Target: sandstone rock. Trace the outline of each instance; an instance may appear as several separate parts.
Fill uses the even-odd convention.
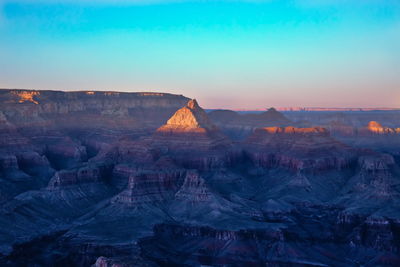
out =
[[[193,137],[197,142],[197,138],[211,138],[220,134],[217,130],[216,126],[210,121],[205,111],[198,105],[197,101],[193,99],[188,102],[187,105],[180,109],[168,120],[166,124],[157,129],[155,136],[161,136],[165,135],[170,136],[176,135],[182,138],[186,135],[189,137]]]
[[[362,156],[358,159],[358,163],[362,170],[374,172],[377,171],[384,171],[389,169],[389,166],[393,165],[395,163],[394,159],[391,155],[387,154],[383,154],[379,155],[375,154],[371,154],[373,155]]]
[[[265,122],[267,124],[276,124],[277,126],[286,124],[290,123],[290,120],[283,115],[283,114],[279,112],[274,108],[270,108],[265,112],[261,113],[260,116]]]
[[[112,184],[118,188],[122,190],[123,189],[127,186],[129,181],[129,177],[133,176],[139,173],[143,170],[139,167],[126,164],[118,164],[113,168],[112,175]]]
[[[340,121],[334,121],[336,120],[332,121],[326,126],[332,136],[356,136],[357,134],[357,128],[353,126]]]
[[[63,170],[56,172],[49,182],[48,187],[50,189],[55,189],[60,188],[71,185],[76,185],[86,183],[101,182],[103,178],[103,174],[105,171],[104,167],[92,165],[88,165],[78,169],[67,170]]]
[[[348,167],[356,154],[351,148],[337,141],[331,137],[326,129],[318,127],[311,128],[279,127],[269,127],[255,130],[254,134],[247,139],[244,145],[244,149],[256,166],[261,166],[269,168],[274,167],[283,167],[297,171],[304,169],[313,170],[340,169]]]
[[[337,198],[338,202],[345,206],[347,211],[354,213],[367,215],[373,213],[396,218],[398,217],[397,213],[392,211],[396,208],[396,202],[400,195],[396,188],[396,173],[393,169],[396,167],[392,156],[383,154],[374,153],[370,153],[360,157],[358,161],[358,169],[355,175],[350,179],[342,190],[343,195],[342,195]]]
[[[154,113],[154,110],[161,109],[169,110],[168,115],[172,110],[176,110],[188,100],[182,96],[163,93],[134,93],[112,92],[100,92],[82,91],[72,92],[50,91],[43,90],[39,91],[35,90],[10,90],[2,89],[0,92],[0,102],[4,108],[4,114],[13,114],[13,118],[20,118],[21,112],[23,110],[29,109],[43,118],[49,115],[63,115],[73,114],[77,112],[86,112],[95,111],[99,114],[108,115],[117,115],[115,116],[127,115],[127,110],[138,109],[149,109],[149,113]],[[26,114],[28,117],[33,115]]]
[[[50,168],[50,164],[48,160],[45,155],[41,155],[38,153],[34,151],[25,151],[27,152],[22,152],[17,154],[17,158],[19,167],[25,171],[30,172],[28,171],[33,170],[39,168]]]
[[[165,172],[150,171],[144,171],[130,176],[128,185],[126,189],[111,200],[114,203],[122,203],[130,206],[137,207],[147,204],[158,204],[172,199],[176,191],[177,191],[182,178],[185,173],[183,170],[177,170]]]
[[[336,137],[322,127],[297,128],[288,126],[289,122],[282,114],[273,109],[261,114],[244,115],[231,111],[205,113],[197,103],[184,97],[157,93],[124,93],[85,91],[72,93],[24,90],[0,90],[0,265],[55,265],[140,266],[152,261],[157,265],[200,265],[343,266],[354,264],[369,266],[399,266],[400,201],[398,159],[395,153],[398,136],[381,125],[371,124],[364,135],[360,127],[373,119],[396,128],[396,121],[380,120],[386,114],[368,118],[373,113],[341,114],[310,114],[290,114],[290,118],[303,117],[312,125],[328,125]],[[244,135],[259,126],[247,140],[232,142],[221,133],[220,128]],[[340,142],[364,148],[365,140],[376,143],[376,148],[391,154],[383,154],[364,149],[354,149]],[[381,144],[390,139],[386,147]]]
[[[117,162],[121,163],[146,164],[152,164],[154,160],[153,159],[153,154],[150,148],[146,142],[134,141],[123,141],[118,143],[117,150]]]
[[[182,133],[188,132],[195,133],[205,133],[211,131],[215,131],[216,129],[215,125],[211,123],[205,111],[200,107],[195,99],[188,101],[186,106],[180,109],[168,120],[166,124],[161,127],[156,131],[159,133],[167,133],[165,132]]]
[[[179,190],[175,195],[175,199],[180,200],[188,201],[193,203],[210,201],[212,197],[211,193],[207,187],[204,180],[197,172],[191,171],[187,172],[182,186]]]
[[[78,143],[67,137],[59,139],[56,143],[50,144],[46,146],[45,153],[46,156],[54,167],[55,169],[59,169],[72,168],[77,166],[83,162],[87,161],[87,155],[86,148]]]
[[[358,130],[358,134],[361,136],[368,136],[366,137],[373,135],[371,136],[378,135],[395,135],[397,132],[396,128],[392,128],[381,126],[383,125],[376,121],[370,121],[366,127],[362,127]]]
[[[379,134],[390,133],[395,133],[395,131],[394,130],[390,128],[386,128],[384,127],[379,123],[375,121],[372,121],[368,124],[367,128],[370,132]]]
[[[216,110],[209,113],[211,120],[226,134],[233,139],[241,140],[246,137],[253,132],[256,128],[260,127],[273,126],[287,126],[292,122],[282,114],[275,109],[271,108],[264,112],[257,114],[240,114],[230,110]]]
[[[176,112],[166,124],[160,127],[148,141],[149,144],[158,155],[168,155],[173,158],[175,162],[188,168],[207,169],[223,166],[227,159],[229,153],[225,153],[231,148],[231,141],[227,138],[218,130],[216,126],[212,124],[204,110],[198,105],[196,100],[190,100],[187,105]]]
[[[105,160],[120,163],[125,163],[144,166],[158,166],[166,164],[173,168],[179,166],[187,168],[208,169],[219,167],[231,163],[232,159],[229,149],[231,148],[231,142],[211,123],[203,109],[199,107],[196,101],[192,100],[187,105],[176,112],[167,123],[159,128],[153,135],[136,140],[127,139],[118,141],[114,146],[100,151],[96,157],[90,161],[100,161]],[[163,158],[169,158],[169,163],[159,161]]]
[[[16,127],[11,123],[8,120],[2,111],[0,111],[0,151],[9,151],[14,152],[18,150],[18,151],[31,148],[29,147],[30,143],[28,139],[24,137],[18,132]]]

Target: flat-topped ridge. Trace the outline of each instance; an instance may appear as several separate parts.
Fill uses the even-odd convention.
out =
[[[133,98],[167,98],[165,99],[174,98],[182,98],[182,95],[176,95],[168,93],[156,92],[131,92],[109,91],[81,90],[83,91],[67,91],[45,90],[21,89],[0,89],[0,103],[9,104],[41,104],[53,102],[59,102],[77,100],[77,96],[82,100],[98,99]]]

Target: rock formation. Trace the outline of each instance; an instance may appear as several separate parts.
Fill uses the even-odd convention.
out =
[[[205,184],[204,179],[200,177],[198,173],[194,172],[188,172],[185,178],[182,186],[179,190],[175,195],[175,199],[183,201],[188,201],[193,203],[202,202],[209,202],[212,197],[211,193]]]
[[[356,154],[351,148],[337,141],[331,137],[326,129],[318,127],[310,128],[280,127],[257,128],[252,135],[247,140],[245,144],[245,150],[255,164],[264,167],[273,167],[280,166],[297,171],[303,169],[314,170],[321,170],[334,168],[339,169],[348,167]]]
[[[261,114],[245,114],[223,110],[207,113],[194,101],[182,96],[159,93],[126,93],[90,91],[70,92],[23,90],[0,90],[0,266],[158,266],[183,265],[234,266],[238,265],[265,266],[400,266],[400,260],[400,187],[400,141],[396,129],[398,115],[395,111],[381,112],[349,112],[305,111],[280,113],[273,108]],[[293,127],[288,125],[304,125],[311,127]],[[383,126],[370,120],[382,122]]]
[[[271,108],[266,111],[261,113],[251,114],[240,114],[233,111],[227,110],[219,110],[211,111],[209,115],[212,121],[226,134],[232,138],[240,140],[249,135],[255,129],[260,127],[275,126],[288,126],[292,122],[281,113],[274,108]]]
[[[333,136],[339,140],[349,145],[360,148],[368,148],[377,151],[384,152],[388,152],[396,154],[400,147],[400,128],[392,127],[385,127],[380,123],[376,121],[369,121],[366,126],[363,125],[359,127],[355,126],[352,126],[348,124],[344,125],[332,125],[328,126],[333,130]]]
[[[56,172],[48,184],[48,188],[52,189],[56,189],[60,187],[63,187],[71,185],[76,185],[86,183],[101,182],[106,171],[104,167],[100,166],[89,165],[84,167],[77,169],[64,170]]]
[[[384,127],[379,123],[375,121],[370,121],[367,126],[366,129],[362,129],[361,132],[364,133],[368,132],[374,134],[398,134],[400,133],[399,128],[392,128]]]
[[[210,133],[216,130],[216,126],[212,124],[207,115],[205,111],[200,107],[195,99],[188,101],[187,105],[180,109],[168,120],[166,124],[161,127],[156,131],[159,133],[197,133],[195,132],[204,133]]]
[[[181,170],[175,170],[170,172],[144,171],[130,176],[127,188],[119,194],[113,199],[113,202],[126,204],[130,206],[139,207],[146,204],[156,204],[171,200],[181,184],[182,177],[184,176],[185,172]]]
[[[149,140],[150,146],[160,154],[168,154],[179,163],[187,167],[201,168],[205,169],[212,168],[224,165],[228,156],[226,152],[231,147],[231,143],[228,138],[223,135],[209,119],[206,113],[198,104],[196,100],[190,100],[187,105],[180,109],[168,120],[166,124],[157,129],[157,130]]]
[[[36,127],[40,125],[49,128],[70,128],[77,129],[100,128],[107,124],[109,129],[134,129],[138,127],[144,128],[149,127],[153,129],[159,126],[164,120],[185,103],[188,99],[182,96],[175,95],[164,93],[137,93],[86,91],[70,92],[35,90],[0,89],[0,101],[2,108],[2,113],[18,127]],[[79,115],[80,119],[75,118]]]

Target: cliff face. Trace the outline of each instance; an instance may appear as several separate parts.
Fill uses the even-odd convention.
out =
[[[157,132],[177,132],[175,133],[184,132],[208,132],[215,131],[216,129],[215,125],[212,124],[205,111],[200,107],[195,99],[189,101],[186,105],[177,111],[167,122],[167,123],[158,129]]]
[[[125,136],[136,138],[153,131],[161,125],[177,110],[187,102],[188,98],[182,96],[163,93],[135,93],[84,91],[76,92],[0,89],[0,158],[4,159],[1,164],[4,171],[3,178],[12,180],[29,178],[35,186],[45,186],[53,176],[50,187],[57,187],[69,184],[79,183],[87,179],[75,172],[70,173],[69,169],[78,169],[83,167],[89,159],[97,155],[99,151],[109,147],[117,140]],[[16,194],[21,191],[15,181],[7,181],[0,190],[5,199]],[[120,157],[130,153],[122,148],[116,155]],[[6,195],[7,187],[12,188]],[[87,180],[96,180],[94,176]],[[58,171],[54,176],[54,171]]]
[[[364,134],[370,133],[371,134],[400,134],[400,128],[394,128],[384,127],[379,123],[375,121],[370,121],[366,127],[361,129],[361,133]]]
[[[245,144],[245,150],[256,165],[267,167],[276,166],[280,166],[298,171],[304,169],[314,171],[332,169],[339,169],[349,167],[350,163],[355,158],[356,154],[351,148],[341,143],[330,137],[329,132],[325,129],[320,127],[308,128],[284,127],[269,127],[257,129],[247,140]]]
[[[114,92],[85,91],[73,92],[49,91],[23,90],[14,90],[2,89],[0,92],[0,102],[4,116],[12,123],[18,126],[33,127],[38,124],[49,127],[56,125],[59,127],[76,127],[80,128],[101,127],[107,124],[109,128],[117,127],[130,128],[134,128],[140,126],[157,127],[175,111],[183,105],[188,99],[180,95],[175,95],[164,93],[136,93]]]
[[[166,124],[157,129],[155,133],[149,139],[150,146],[161,154],[166,153],[172,155],[175,160],[187,167],[206,169],[223,166],[226,158],[231,147],[231,141],[219,131],[219,129],[211,122],[206,113],[198,104],[196,100],[191,100],[185,106],[180,109],[168,120]]]
[[[350,124],[338,123],[330,123],[329,128],[334,136],[338,139],[352,146],[362,148],[367,148],[379,151],[386,152],[390,152],[394,154],[399,154],[400,148],[400,128],[396,127],[387,127],[376,121],[369,121],[368,123],[359,127],[348,125]],[[391,123],[397,125],[399,124]]]
[[[156,204],[171,200],[181,184],[182,184],[182,180],[185,175],[185,171],[177,169],[172,171],[143,171],[130,176],[128,184],[126,189],[116,196],[113,200],[114,203],[121,203],[132,207],[139,208],[144,205],[149,204]]]

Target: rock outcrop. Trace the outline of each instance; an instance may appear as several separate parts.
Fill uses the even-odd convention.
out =
[[[356,174],[350,178],[342,190],[340,195],[336,198],[336,202],[345,207],[345,212],[348,216],[355,215],[362,215],[361,222],[365,221],[365,217],[369,215],[377,216],[386,218],[397,217],[397,204],[400,197],[400,192],[396,189],[398,184],[397,177],[397,167],[392,156],[385,154],[371,153],[360,157],[358,161],[358,166]],[[368,223],[365,227],[369,228]],[[348,220],[351,222],[355,220]]]
[[[376,121],[369,121],[366,126],[362,125],[361,126],[353,125],[349,122],[345,123],[331,123],[327,126],[332,132],[332,136],[333,136],[342,142],[354,147],[359,148],[366,148],[380,152],[388,153],[387,152],[395,155],[399,155],[400,147],[400,128],[392,127],[388,127],[382,126],[382,124]],[[392,122],[391,125],[398,125]]]
[[[45,150],[44,152],[46,156],[49,160],[52,165],[55,169],[61,169],[72,168],[77,166],[83,162],[87,162],[87,152],[85,147],[78,142],[74,141],[67,137],[68,138],[62,138],[56,141],[57,142],[52,142],[45,146]]]
[[[168,120],[166,124],[161,127],[157,130],[157,133],[206,133],[210,133],[217,130],[216,129],[215,125],[211,123],[205,111],[200,107],[195,99],[188,101],[187,105],[180,109]]]
[[[121,203],[135,207],[140,207],[147,204],[159,204],[172,199],[179,187],[186,172],[182,170],[176,170],[174,171],[165,172],[149,171],[144,171],[130,176],[127,188],[119,194],[113,199],[113,203]]]
[[[337,141],[331,137],[326,129],[318,127],[310,128],[280,127],[257,128],[254,132],[246,141],[244,149],[256,166],[269,167],[284,167],[296,171],[304,169],[313,171],[329,169],[339,169],[348,167],[355,156],[355,152],[349,147]]]
[[[108,125],[108,129],[134,129],[138,127],[150,127],[152,129],[161,125],[164,120],[184,104],[188,99],[180,95],[176,95],[164,93],[153,93],[149,92],[135,93],[131,93],[108,91],[101,92],[97,91],[87,91],[67,92],[57,91],[13,89],[0,89],[0,103],[2,107],[2,113],[9,121],[18,127],[25,127],[34,128],[40,125],[48,128],[87,129],[100,128],[104,125]]]
[[[257,118],[260,124],[264,126],[273,125],[277,126],[286,125],[290,123],[291,123],[291,121],[281,113],[279,112],[274,108],[269,108],[268,110],[262,113],[257,116],[251,115],[249,114],[244,116],[246,116],[252,118]]]
[[[67,170],[63,170],[56,172],[49,182],[48,187],[50,189],[54,189],[61,188],[66,186],[83,184],[84,183],[93,183],[100,182],[104,181],[106,177],[110,172],[108,166],[92,165],[87,165],[80,168]]]
[[[375,121],[370,121],[366,127],[365,128],[361,128],[359,132],[360,132],[361,135],[375,134],[385,135],[396,134],[400,134],[400,128],[391,128],[382,126],[379,122]]]
[[[228,110],[219,110],[211,111],[209,115],[212,121],[226,134],[231,138],[241,140],[249,135],[255,129],[260,127],[275,126],[288,126],[292,122],[281,113],[274,108],[271,108],[264,112],[254,114],[250,113],[240,114],[236,112]]]
[[[206,202],[211,201],[212,195],[205,183],[204,179],[200,177],[200,176],[197,172],[189,171],[186,175],[183,183],[180,189],[175,195],[175,199],[183,201],[192,202],[190,203]]]
[[[148,141],[153,149],[160,155],[165,154],[170,155],[177,162],[189,168],[193,168],[208,169],[223,166],[227,161],[229,154],[225,152],[231,148],[231,141],[221,133],[213,123],[209,119],[206,113],[198,104],[196,100],[190,100],[186,106],[180,109],[168,120],[166,124],[157,129],[157,130]]]

